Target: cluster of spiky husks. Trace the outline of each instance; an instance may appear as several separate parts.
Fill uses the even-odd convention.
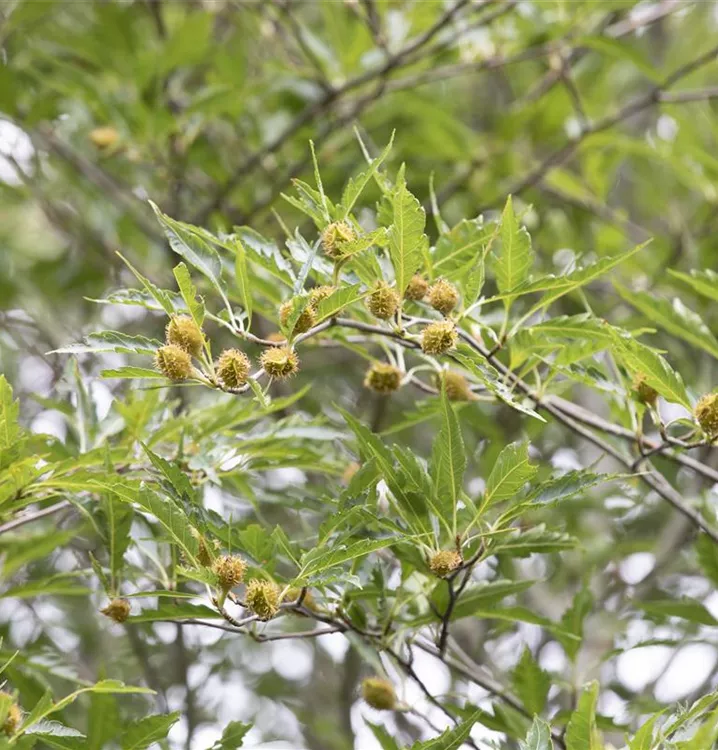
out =
[[[166,328],[166,340],[167,344],[175,345],[194,357],[198,357],[201,353],[204,343],[204,336],[201,330],[194,320],[190,317],[185,315],[181,315],[172,317]]]
[[[364,701],[371,707],[378,710],[394,710],[397,704],[396,695],[392,683],[384,678],[376,677],[371,677],[363,680],[361,688]]]
[[[461,566],[463,559],[459,552],[455,550],[440,550],[432,555],[429,561],[429,566],[432,572],[439,577],[445,577]]]
[[[321,239],[322,247],[326,255],[335,260],[339,260],[344,256],[343,247],[348,243],[356,239],[356,233],[351,225],[342,221],[329,224],[323,231],[321,235]]]
[[[251,362],[245,353],[238,349],[233,349],[223,351],[218,360],[216,368],[217,375],[225,388],[234,389],[239,388],[246,383],[250,372]]]
[[[453,348],[457,344],[458,336],[454,323],[449,321],[439,321],[431,324],[422,330],[421,339],[421,347],[423,352],[427,354],[438,355],[442,354]]]
[[[155,355],[155,366],[163,375],[171,380],[179,382],[188,379],[193,373],[193,367],[190,355],[185,350],[174,344],[168,344],[158,349]]]
[[[212,567],[212,571],[216,577],[219,588],[226,593],[243,581],[247,565],[242,557],[235,555],[223,555],[214,560]]]
[[[632,389],[635,395],[636,400],[643,404],[652,406],[655,405],[659,395],[657,391],[646,382],[646,375],[643,373],[637,373],[634,377],[632,383]]]
[[[446,316],[455,308],[459,299],[458,289],[452,284],[444,279],[439,279],[428,289],[428,303],[435,309]]]
[[[297,318],[294,325],[293,334],[301,334],[311,329],[316,324],[316,315],[315,308],[310,304],[307,305]],[[282,326],[286,326],[293,310],[293,301],[289,300],[280,305],[279,316]]]
[[[384,282],[379,282],[367,299],[367,306],[370,312],[376,317],[382,320],[386,320],[392,317],[396,312],[400,303],[400,299],[398,293]]]
[[[289,346],[280,346],[265,349],[261,356],[260,360],[262,366],[269,376],[278,379],[284,379],[294,375],[299,371],[299,360],[295,352]]]
[[[2,725],[2,731],[7,737],[14,735],[19,728],[22,722],[22,711],[10,694],[5,691],[0,691],[0,694],[3,698],[12,700],[8,708],[7,714]]]
[[[410,281],[404,293],[405,298],[410,300],[417,301],[423,300],[429,290],[429,284],[422,276],[415,274]]]
[[[386,363],[376,362],[370,367],[365,376],[364,386],[378,393],[387,394],[395,391],[400,387],[403,374],[401,370],[393,365]]]
[[[695,417],[702,430],[712,439],[718,437],[718,393],[705,394],[697,403],[694,410]]]
[[[328,285],[323,285],[312,288],[309,292],[309,304],[315,311],[320,302],[329,297],[332,293],[336,291],[336,287]]]
[[[124,623],[128,618],[131,611],[131,607],[129,601],[123,598],[114,598],[99,612],[118,623]]]
[[[279,611],[280,597],[280,591],[278,586],[272,582],[263,580],[253,579],[247,586],[244,599],[246,608],[261,620],[266,621],[272,618]]]
[[[459,372],[448,370],[442,372],[438,382],[443,385],[449,401],[468,401],[473,399],[474,397],[469,384],[465,377]]]

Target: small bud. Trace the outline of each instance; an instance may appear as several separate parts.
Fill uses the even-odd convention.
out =
[[[320,302],[327,298],[336,291],[336,287],[328,285],[316,286],[309,291],[309,305],[316,311],[317,308]]]
[[[89,137],[92,143],[99,149],[107,149],[113,146],[119,139],[119,134],[116,128],[109,126],[94,128],[89,134]]]
[[[342,484],[347,485],[349,484],[356,473],[360,468],[360,464],[352,460],[346,467],[342,475]]]
[[[440,279],[429,288],[428,295],[429,304],[435,309],[444,315],[448,315],[456,306],[459,299],[459,295],[455,286],[444,279]]]
[[[155,355],[155,367],[166,377],[174,381],[181,381],[190,377],[193,371],[191,357],[185,350],[174,344],[169,344],[158,349]]]
[[[130,615],[131,608],[128,600],[123,598],[115,598],[110,601],[100,612],[117,623],[124,623]]]
[[[458,339],[458,335],[454,324],[450,322],[440,321],[428,325],[422,332],[421,343],[421,347],[424,353],[436,355],[442,354],[453,348],[456,344]]]
[[[428,282],[418,274],[416,274],[411,279],[405,291],[404,295],[406,299],[417,301],[423,300],[428,291],[429,287]]]
[[[432,572],[439,577],[445,577],[458,568],[463,562],[462,556],[456,550],[440,550],[432,555],[429,561],[429,566]]]
[[[9,705],[7,714],[2,725],[2,730],[5,735],[9,737],[15,734],[19,728],[22,722],[22,712],[19,706],[14,701]],[[10,698],[12,701],[12,696],[8,693],[4,691],[0,691],[0,695],[4,698]]]
[[[370,367],[365,376],[364,386],[378,393],[387,394],[395,391],[400,388],[403,372],[392,364],[377,362]]]
[[[395,692],[392,683],[385,679],[377,677],[363,679],[362,684],[362,696],[365,702],[371,707],[378,710],[394,710],[397,702]]]
[[[263,368],[269,376],[279,379],[284,379],[296,374],[299,368],[299,361],[295,352],[287,346],[282,347],[272,347],[267,349],[262,353],[260,361]]]
[[[240,556],[232,555],[223,555],[214,560],[212,566],[212,570],[216,577],[218,585],[223,591],[227,592],[239,584],[243,580],[247,565],[245,561]]]
[[[177,346],[193,356],[198,357],[202,350],[204,342],[204,337],[202,331],[191,317],[182,315],[172,317],[166,328],[166,340],[168,344]]]
[[[322,246],[326,255],[335,260],[341,259],[343,254],[342,247],[347,243],[356,239],[356,234],[353,228],[347,222],[334,222],[326,227],[323,231],[321,237]]]
[[[218,360],[216,368],[217,374],[224,387],[232,389],[240,388],[246,383],[249,373],[251,365],[250,361],[246,354],[240,350],[236,349],[229,349],[222,352]]]
[[[455,371],[447,370],[442,373],[440,380],[442,382],[448,398],[451,401],[468,401],[473,399],[474,397],[469,384],[465,377],[460,373]]]
[[[718,438],[718,393],[704,395],[697,403],[694,410],[695,417],[703,431],[711,438]]]
[[[633,379],[632,386],[636,399],[641,403],[647,405],[655,405],[656,402],[659,395],[657,391],[646,382],[646,375],[643,373],[637,373]]]
[[[293,331],[294,334],[298,334],[303,333],[311,329],[314,325],[316,321],[316,315],[315,310],[309,303],[296,320]],[[292,311],[293,303],[290,299],[281,305],[279,311],[280,322],[285,327]]]
[[[244,598],[247,609],[264,621],[271,619],[277,612],[279,608],[279,602],[280,590],[273,582],[253,579],[247,587]]]
[[[383,282],[379,282],[374,290],[369,296],[367,300],[367,307],[372,314],[379,319],[386,320],[392,317],[396,312],[400,302],[400,298],[396,291]]]

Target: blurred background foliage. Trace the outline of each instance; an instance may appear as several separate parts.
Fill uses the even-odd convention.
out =
[[[703,0],[599,1],[282,1],[94,2],[7,0],[0,6],[0,367],[22,400],[24,419],[36,432],[77,433],[59,415],[85,396],[68,359],[44,354],[102,326],[158,335],[163,323],[143,310],[117,312],[88,301],[133,283],[116,250],[161,286],[171,287],[173,259],[146,199],[151,198],[168,215],[218,231],[246,224],[283,245],[288,226],[316,238],[312,224],[281,197],[296,176],[311,182],[310,138],[314,141],[326,193],[334,197],[365,162],[355,131],[374,157],[397,131],[388,163],[393,171],[405,161],[410,189],[430,208],[430,184],[448,224],[477,215],[496,216],[509,192],[532,235],[540,270],[559,273],[579,259],[605,257],[652,237],[650,249],[631,258],[618,272],[626,283],[660,297],[682,296],[714,332],[718,327],[716,306],[665,270],[718,269],[717,4]],[[328,750],[349,748],[359,663],[343,651],[303,643],[263,645],[202,635],[187,642],[180,627],[108,631],[87,599],[49,598],[41,614],[10,601],[2,611],[2,632],[11,644],[32,644],[32,670],[11,669],[14,687],[36,696],[44,679],[64,684],[58,653],[75,650],[81,678],[96,680],[105,674],[159,689],[158,707],[184,709],[180,742],[191,748],[191,735],[206,737],[232,718],[256,718],[263,735]],[[575,506],[561,506],[562,524],[586,543],[587,552],[547,564],[539,609],[563,612],[577,590],[575,611],[589,610],[590,596],[580,588],[590,571],[600,570],[597,598],[636,594],[624,558],[652,553],[661,576],[643,585],[646,597],[667,587],[707,597],[711,588],[687,575],[695,561],[690,530],[657,502],[641,507],[609,485]],[[466,410],[461,413],[466,444],[480,473],[525,426],[548,462],[561,469],[590,464],[598,454],[562,431],[522,424],[513,412]],[[320,432],[322,442],[301,443],[286,461],[298,473],[269,479],[257,490],[235,478],[229,490],[248,494],[275,521],[307,501],[300,469],[319,463],[339,477],[350,457]],[[625,700],[652,711],[666,701],[697,694],[715,683],[715,649],[696,658],[713,665],[701,682],[679,695],[655,687],[672,662],[655,652],[663,667],[647,680],[631,680],[631,664],[604,666],[603,712],[618,716]],[[325,351],[307,353],[300,384],[313,384],[301,407],[309,414],[359,388],[364,368],[342,349],[330,362]],[[598,608],[590,626],[594,643],[585,660],[602,655],[614,634],[655,640],[654,649],[690,643],[706,616],[699,612],[683,631],[652,629],[642,620],[626,623]],[[666,349],[695,394],[715,386],[715,360],[659,333],[650,342]],[[516,635],[495,624],[463,635],[475,658],[505,666],[517,652]],[[610,282],[601,281],[590,296],[594,311],[628,327],[644,326],[646,318],[619,303]],[[389,404],[361,394],[357,408],[375,428],[391,428],[416,397],[405,392]],[[124,385],[91,384],[98,411],[107,411],[114,393],[127,393],[124,417],[162,408],[161,396],[128,394]],[[50,548],[15,549],[6,576],[31,560],[38,579],[62,570],[67,560],[47,554],[59,541],[52,536]],[[94,696],[109,724],[94,730],[92,747],[101,748],[121,720],[114,697]],[[410,428],[401,437],[426,455],[432,433]],[[86,542],[75,525],[68,537],[84,555]],[[569,315],[585,309],[568,297],[558,307]],[[688,478],[681,489],[717,501]],[[543,663],[560,671],[562,657],[551,651]],[[95,358],[84,359],[83,374],[97,374]],[[592,397],[577,387],[576,399],[593,408]],[[426,226],[433,242],[438,232],[431,219]],[[448,676],[432,676],[449,691]]]

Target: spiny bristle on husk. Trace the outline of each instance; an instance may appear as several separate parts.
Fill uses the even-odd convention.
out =
[[[299,368],[299,360],[295,352],[287,346],[282,347],[270,347],[263,352],[260,359],[262,367],[271,377],[279,379],[285,379],[297,373]]]
[[[440,279],[433,284],[429,289],[427,298],[430,305],[435,309],[444,315],[448,315],[457,305],[459,298],[458,290],[454,285],[444,279]]]
[[[129,601],[123,598],[114,598],[99,612],[118,623],[124,623],[128,618],[131,611],[131,607]]]
[[[392,683],[384,678],[376,677],[364,679],[362,683],[362,696],[365,702],[371,707],[378,710],[393,710],[396,706],[396,695]]]
[[[155,355],[155,367],[166,377],[174,381],[183,381],[190,377],[193,373],[193,369],[190,354],[178,346],[173,344],[168,344],[158,349]]]
[[[309,330],[315,325],[316,319],[315,308],[308,304],[300,314],[296,320],[294,325],[293,334],[300,334]],[[293,302],[289,300],[280,305],[279,316],[282,326],[286,326],[293,309]]]
[[[312,288],[309,292],[309,305],[316,311],[317,308],[320,302],[327,298],[336,291],[336,287],[327,285],[324,285]]]
[[[5,701],[9,698],[12,702],[8,707],[6,715],[2,725],[2,732],[9,737],[15,734],[22,724],[22,711],[10,694],[5,691],[0,691],[0,695]]]
[[[456,550],[440,550],[432,555],[429,561],[429,566],[432,572],[439,577],[445,577],[458,568],[463,562],[462,556]]]
[[[461,373],[450,370],[444,370],[441,375],[439,381],[443,386],[450,401],[468,401],[474,398],[469,383]]]
[[[204,337],[202,331],[191,317],[183,315],[172,317],[166,328],[166,340],[168,344],[176,345],[188,353],[192,356],[197,357],[201,354],[204,344]]]
[[[718,437],[718,393],[705,394],[697,403],[694,410],[695,417],[703,431],[710,437],[714,438]]]
[[[219,588],[226,592],[230,590],[242,582],[246,571],[247,565],[243,558],[237,555],[223,555],[214,560],[212,566],[212,570],[216,577]]]
[[[216,368],[217,375],[225,388],[234,389],[242,387],[247,381],[251,366],[251,362],[245,353],[238,349],[229,349],[222,352],[218,360]]]
[[[342,247],[356,238],[356,234],[352,226],[345,222],[340,221],[329,224],[323,231],[321,237],[322,247],[326,255],[335,260],[340,260],[343,256]]]
[[[453,348],[457,344],[458,336],[455,325],[451,322],[445,321],[439,321],[428,325],[422,332],[421,337],[421,347],[424,353],[435,355],[443,354]]]
[[[637,373],[634,377],[632,383],[632,389],[637,400],[641,403],[648,405],[655,405],[659,395],[657,391],[646,382],[646,375],[643,373]]]
[[[429,284],[424,278],[417,274],[415,274],[410,281],[404,293],[405,298],[409,300],[418,301],[423,300],[429,290]]]
[[[387,394],[396,391],[401,385],[403,374],[400,369],[388,363],[375,362],[366,373],[364,381],[364,386],[378,393]]]
[[[380,282],[368,297],[366,303],[369,310],[374,316],[382,320],[386,320],[392,317],[396,312],[400,304],[400,300],[399,296],[395,290],[384,283]]]
[[[271,619],[278,612],[280,600],[280,591],[277,585],[269,581],[254,579],[248,584],[244,598],[245,604],[248,610],[264,621]]]

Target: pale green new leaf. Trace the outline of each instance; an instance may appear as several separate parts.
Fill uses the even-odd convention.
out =
[[[201,328],[204,320],[205,311],[203,302],[197,298],[197,290],[191,279],[189,271],[186,265],[181,261],[173,270],[174,275],[184,302],[190,315],[199,328]]]
[[[494,270],[500,292],[506,293],[520,286],[527,278],[533,264],[533,253],[530,236],[525,228],[520,225],[514,213],[511,196],[509,196],[505,205],[502,215],[499,235],[501,239],[501,247],[495,258]]]
[[[530,463],[528,452],[528,443],[514,443],[505,447],[499,455],[488,478],[482,507],[487,507],[492,504],[514,496],[537,472],[537,466]]]
[[[55,350],[49,353],[69,353],[73,354],[95,352],[106,352],[129,353],[152,355],[164,344],[160,341],[139,335],[133,336],[114,331],[102,331],[89,334],[85,337],[85,344],[74,344]]]
[[[412,745],[410,750],[459,750],[468,738],[473,727],[484,712],[479,709],[472,714],[465,720],[452,729],[446,731],[438,737],[424,742],[417,742]]]
[[[418,199],[408,191],[402,169],[397,179],[396,186],[391,196],[392,216],[392,225],[389,231],[389,254],[395,274],[397,292],[402,295],[413,275],[422,265],[423,251],[427,240],[424,230],[426,219],[425,212]]]
[[[149,746],[166,738],[170,728],[180,719],[180,712],[174,712],[169,714],[159,714],[147,716],[131,724],[122,734],[121,743],[122,750],[146,750]]]
[[[525,647],[521,657],[511,674],[514,690],[530,714],[541,714],[544,710],[552,680],[549,674],[540,668],[528,647]]]
[[[393,131],[389,142],[380,155],[371,161],[367,169],[359,174],[354,178],[350,178],[347,183],[342,194],[341,204],[337,208],[339,212],[338,218],[343,220],[347,218],[364,189],[377,171],[388,155],[392,147],[394,139],[394,133]]]
[[[392,538],[361,540],[348,545],[331,545],[313,550],[302,560],[302,570],[298,578],[307,579],[318,575],[324,571],[341,564],[367,555],[372,552],[395,544],[399,540]]]
[[[551,737],[550,726],[536,715],[525,739],[519,742],[519,746],[520,750],[553,750],[554,746]]]
[[[456,415],[446,393],[442,391],[440,402],[441,406],[442,424],[440,431],[434,442],[432,457],[432,470],[435,490],[440,508],[444,509],[445,517],[451,520],[455,532],[456,511],[457,503],[461,493],[463,476],[466,468],[466,457],[462,435]]]
[[[336,290],[318,304],[316,310],[316,320],[317,324],[329,318],[334,317],[347,307],[357,301],[363,298],[364,294],[361,291],[361,285],[356,284],[349,286],[344,286]]]
[[[682,273],[672,269],[668,269],[669,274],[691,286],[694,290],[714,301],[718,301],[718,273],[710,269],[702,270],[693,270],[688,274]]]
[[[246,735],[252,727],[252,725],[243,723],[239,721],[231,721],[225,728],[220,739],[215,742],[209,750],[237,750],[243,746],[243,741]]]
[[[602,743],[596,725],[596,707],[599,689],[598,683],[594,681],[586,685],[579,699],[577,708],[571,715],[567,726],[565,738],[566,750],[602,750]]]
[[[0,374],[0,450],[4,450],[14,446],[18,437],[20,430],[18,423],[19,409],[19,402],[13,400],[13,391],[5,376]]]
[[[253,302],[247,260],[247,253],[239,237],[235,236],[232,244],[235,254],[235,276],[241,300],[245,310],[247,318],[246,323],[247,329],[251,326],[253,307]]]

